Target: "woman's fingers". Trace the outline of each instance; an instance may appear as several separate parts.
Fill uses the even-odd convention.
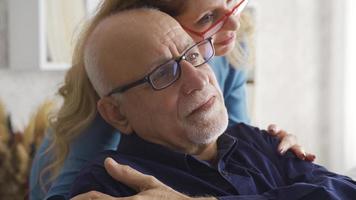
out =
[[[275,136],[277,135],[279,130],[278,129],[277,125],[273,124],[271,124],[267,127],[267,131],[270,135]]]
[[[284,153],[295,145],[297,144],[297,139],[295,135],[289,134],[285,131],[284,130],[280,130],[277,134],[276,137],[279,138],[280,142],[280,144],[278,146],[278,150],[280,154],[284,154]]]
[[[310,162],[314,162],[314,161],[316,158],[317,157],[313,154],[307,153],[306,156],[305,160]]]
[[[310,153],[306,153],[302,147],[298,144],[297,138],[296,136],[292,134],[288,134],[285,130],[280,130],[277,125],[273,124],[270,124],[267,129],[267,132],[271,135],[278,138],[280,140],[280,144],[278,146],[278,151],[281,155],[285,154],[288,150],[291,150],[299,159],[308,161],[312,162],[314,161],[316,157],[315,155]]]
[[[307,159],[306,158],[306,154],[304,150],[300,145],[296,144],[294,145],[289,149],[300,159],[303,160]]]

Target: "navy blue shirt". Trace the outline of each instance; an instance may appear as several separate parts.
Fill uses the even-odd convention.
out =
[[[115,197],[128,196],[136,194],[134,190],[115,180],[106,173],[103,163],[106,157],[110,156],[118,162],[130,166],[143,173],[155,176],[159,180],[179,192],[192,196],[213,196],[223,200],[235,200],[284,199],[293,200],[300,199],[307,200],[324,199],[322,200],[335,199],[346,200],[356,199],[356,182],[347,177],[330,172],[324,168],[312,163],[300,160],[291,153],[281,156],[277,152],[278,139],[272,137],[258,129],[244,124],[237,124],[226,131],[218,140],[218,156],[216,162],[212,164],[205,161],[201,161],[190,155],[170,150],[165,147],[145,141],[134,134],[127,136],[123,135],[117,151],[106,151],[82,170],[72,186],[71,196],[73,196],[93,190],[99,191]]]

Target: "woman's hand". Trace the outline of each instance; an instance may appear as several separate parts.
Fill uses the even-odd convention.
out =
[[[138,200],[136,199],[145,200],[203,200],[217,200],[216,198],[212,197],[193,198],[185,195],[174,190],[161,182],[153,176],[146,175],[128,166],[123,165],[119,164],[111,158],[106,158],[104,163],[106,171],[116,180],[130,187],[138,192],[136,195],[128,197],[113,197],[99,192],[93,191],[79,195],[78,195],[71,199],[72,200],[130,200]]]
[[[280,143],[278,147],[278,151],[281,155],[285,154],[287,150],[291,150],[299,159],[308,161],[312,162],[314,161],[316,157],[314,154],[306,153],[302,147],[297,143],[297,139],[295,135],[291,134],[289,134],[284,130],[279,129],[275,124],[272,124],[268,126],[267,130],[270,135],[277,137],[280,141]]]

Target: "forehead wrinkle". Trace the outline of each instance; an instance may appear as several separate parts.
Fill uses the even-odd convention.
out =
[[[128,82],[137,78],[140,78],[151,71],[151,70],[167,61],[173,57],[180,55],[193,40],[190,37],[182,28],[177,21],[167,15],[153,12],[142,15],[139,13],[135,17],[127,19],[128,16],[120,17],[120,15],[108,17],[97,27],[98,34],[93,34],[92,39],[98,40],[100,37],[102,47],[109,48],[106,52],[111,52],[109,53],[104,53],[104,51],[98,51],[104,54],[100,57],[105,60],[122,60],[118,57],[128,60],[132,59],[137,61],[137,58],[132,51],[136,51],[136,48],[130,48],[134,46],[140,46],[139,50],[146,49],[151,52],[151,56],[156,57],[149,61],[147,60],[146,64],[141,63],[141,65],[129,65],[125,66],[109,64],[103,67],[118,70],[123,73],[133,74],[132,77],[124,76],[119,79],[111,73],[105,74],[117,84]],[[126,46],[125,51],[120,51],[120,56],[113,54],[113,49],[121,49],[120,46]],[[132,68],[143,68],[132,73]],[[152,23],[147,23],[148,18],[154,22]],[[119,28],[118,27],[127,26],[125,29]],[[140,30],[145,30],[143,35]],[[131,34],[126,34],[128,30]],[[119,44],[113,46],[113,43]],[[146,20],[146,24],[142,22]]]
[[[185,50],[194,43],[192,38],[183,30],[181,26],[176,26],[171,28],[166,32],[164,33],[164,37],[162,37],[161,42],[161,43],[169,49],[173,55],[171,56],[177,56],[183,53],[184,51]]]

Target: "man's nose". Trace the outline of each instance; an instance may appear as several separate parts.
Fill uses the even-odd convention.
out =
[[[201,90],[205,87],[206,87],[209,81],[209,78],[207,72],[201,68],[205,66],[204,65],[197,67],[195,67],[191,64],[186,61],[183,61],[179,64],[181,64],[181,68],[182,72],[181,77],[182,85],[182,89],[184,94],[188,95],[197,90]]]

